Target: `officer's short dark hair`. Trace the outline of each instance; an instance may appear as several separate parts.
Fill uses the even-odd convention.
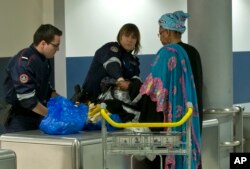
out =
[[[136,37],[137,41],[135,45],[134,53],[137,54],[140,50],[141,45],[140,42],[140,33],[138,27],[136,25],[131,23],[126,23],[128,24],[123,25],[119,31],[117,36],[117,40],[119,43],[123,34],[128,35],[132,34]]]
[[[42,24],[36,31],[33,37],[33,42],[36,47],[43,39],[46,43],[51,43],[49,42],[53,41],[55,35],[61,36],[62,35],[62,31],[57,28],[54,26],[50,24]]]

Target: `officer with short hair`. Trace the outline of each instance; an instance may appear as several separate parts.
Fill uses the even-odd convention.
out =
[[[5,94],[5,98],[6,102],[12,105],[9,118],[5,126],[6,132],[12,132],[38,129],[40,123],[43,116],[47,114],[48,110],[46,107],[46,103],[49,98],[58,94],[56,92],[53,88],[50,83],[50,78],[51,70],[50,59],[54,58],[55,53],[59,50],[60,40],[61,34],[62,36],[62,31],[52,25],[48,24],[44,24],[39,27],[36,31],[33,37],[33,43],[27,48],[23,49],[16,55],[11,59],[6,69],[6,77],[4,83]]]

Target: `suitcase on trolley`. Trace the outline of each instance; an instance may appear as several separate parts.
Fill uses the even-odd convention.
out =
[[[3,169],[16,169],[16,156],[14,151],[5,149],[0,149],[0,168]]]
[[[34,130],[30,131],[2,134],[0,138],[1,142],[1,147],[6,149],[10,149],[14,150],[17,156],[17,168],[20,169],[97,169],[102,167],[102,144],[101,133],[100,131],[88,132],[82,132],[78,134],[70,135],[47,135],[43,133],[39,130]],[[113,169],[125,169],[128,161],[124,156],[117,156],[115,157],[109,158],[108,166]]]

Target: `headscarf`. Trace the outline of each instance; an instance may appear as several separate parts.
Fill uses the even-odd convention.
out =
[[[159,25],[165,29],[172,30],[182,33],[184,33],[186,29],[185,23],[186,19],[190,17],[191,16],[187,13],[182,12],[184,11],[177,11],[173,13],[167,13],[161,16],[161,17],[158,22],[159,22]]]

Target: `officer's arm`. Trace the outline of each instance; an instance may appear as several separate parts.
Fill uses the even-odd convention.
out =
[[[110,77],[115,79],[118,80],[118,79],[120,80],[124,80],[122,76],[122,72],[121,63],[119,59],[116,57],[114,56],[112,57],[103,64],[104,67]]]
[[[115,43],[113,46],[109,46],[105,48],[100,52],[100,56],[99,60],[103,65],[104,68],[110,77],[116,79],[116,80],[120,78],[120,80],[124,80],[122,74],[122,64],[119,58],[120,58],[119,54],[120,56],[119,45],[118,47]]]
[[[124,78],[118,78],[117,81],[117,86],[122,90],[129,90],[129,91],[131,90],[131,86],[134,86],[133,83],[138,84],[142,83],[140,78],[139,75],[140,72],[139,67],[139,62],[137,58],[135,58],[135,62],[137,63],[137,66],[134,66],[134,75],[131,79],[127,80],[124,80]],[[139,91],[139,87],[138,89],[135,89]]]
[[[32,111],[43,116],[47,115],[48,111],[48,109],[39,102],[38,102],[36,106],[32,109]]]
[[[27,109],[32,110],[36,113],[43,115],[47,115],[47,108],[45,107],[41,104],[36,96],[36,90],[35,77],[36,75],[31,66],[33,63],[33,60],[29,60],[24,56],[22,56],[20,62],[17,63],[14,68],[12,68],[10,72],[12,80],[13,80],[14,84],[15,91],[17,95],[17,99],[19,100],[19,104],[23,107]],[[36,66],[36,64],[35,64],[32,66]]]

